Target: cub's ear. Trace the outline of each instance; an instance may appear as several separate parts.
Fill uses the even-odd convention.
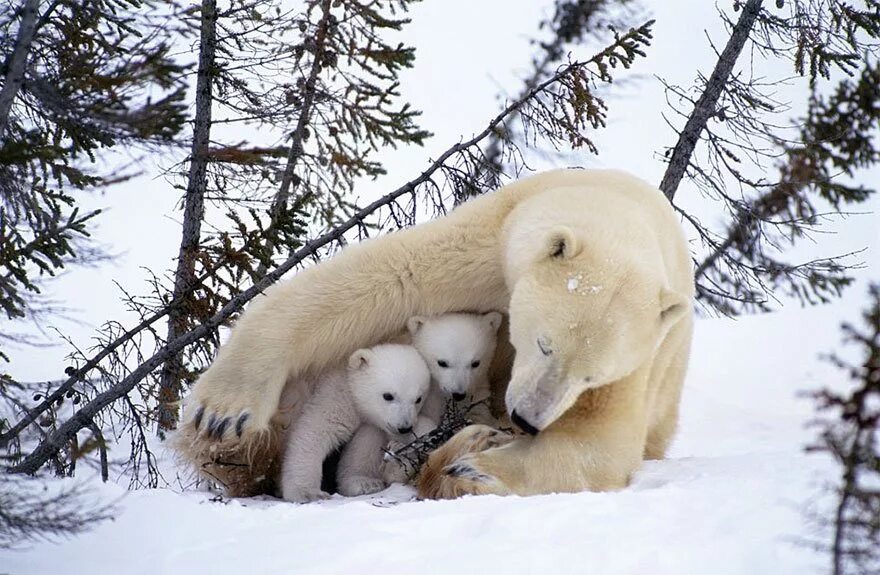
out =
[[[661,325],[665,328],[670,327],[680,319],[688,312],[689,308],[687,301],[684,297],[670,290],[665,288],[661,290],[660,301],[660,317]]]
[[[550,231],[545,239],[544,248],[546,256],[551,258],[566,259],[573,257],[579,253],[581,247],[573,231],[569,228],[565,226],[557,226]]]
[[[412,316],[407,322],[407,329],[411,335],[415,335],[422,327],[426,322],[426,318],[419,316]]]
[[[483,314],[484,319],[493,330],[496,334],[497,333],[502,321],[503,317],[501,313],[494,311]]]
[[[353,353],[349,358],[349,368],[355,370],[362,369],[368,366],[372,360],[373,352],[368,349],[359,349]]]

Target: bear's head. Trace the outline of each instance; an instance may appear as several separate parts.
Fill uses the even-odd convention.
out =
[[[511,289],[510,316],[510,338],[516,354],[505,401],[512,421],[528,433],[535,434],[548,427],[572,406],[585,390],[620,380],[648,362],[671,327],[691,310],[690,300],[666,288],[657,262],[640,260],[639,250],[620,250],[603,240],[576,233],[574,226],[546,225],[547,219],[537,218],[546,224],[523,228],[511,234],[505,269]]]
[[[452,313],[431,317],[414,316],[406,324],[412,337],[413,345],[420,352],[427,363],[433,380],[445,396],[460,401],[465,398],[473,382],[485,377],[496,347],[496,336],[503,316],[497,312],[489,312],[484,314]]]
[[[386,344],[358,350],[349,357],[349,381],[356,408],[365,421],[395,436],[406,435],[411,433],[430,385],[430,374],[424,360],[415,348],[409,345]]]

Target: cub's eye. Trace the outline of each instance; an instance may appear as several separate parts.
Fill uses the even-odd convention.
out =
[[[389,402],[393,401],[394,399],[394,395],[390,393],[384,393],[383,395],[383,399]]]
[[[415,402],[415,404],[420,404],[422,400],[422,397],[418,397]]]
[[[553,352],[553,351],[548,345],[546,341],[541,338],[537,338],[537,344],[541,352],[546,356],[550,356]]]
[[[437,363],[439,367],[444,368],[448,368],[449,366],[448,362],[444,360],[438,360]]]
[[[478,368],[480,365],[480,361],[478,360],[471,362],[471,368],[474,369]]]

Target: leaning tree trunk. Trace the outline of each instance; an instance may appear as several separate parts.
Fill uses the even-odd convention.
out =
[[[9,114],[13,103],[22,85],[29,52],[35,35],[39,0],[26,0],[21,9],[21,20],[19,24],[18,34],[13,51],[3,66],[6,72],[2,89],[0,89],[0,137],[4,134],[8,124]]]
[[[172,301],[180,302],[168,313],[168,332],[167,341],[173,341],[188,331],[187,321],[190,299],[195,280],[195,262],[200,240],[200,230],[204,212],[204,199],[207,183],[207,168],[211,126],[213,69],[215,64],[217,9],[216,0],[203,0],[201,8],[201,23],[194,131],[187,188],[184,200],[184,217]],[[175,429],[178,418],[177,402],[180,398],[184,370],[182,353],[176,353],[164,364],[160,375],[158,423],[160,430]]]
[[[763,0],[748,0],[742,8],[742,12],[720,57],[706,85],[705,89],[695,105],[680,135],[671,156],[669,164],[659,187],[671,202],[690,163],[691,156],[708,121],[715,114],[718,100],[748,39],[762,7]]]

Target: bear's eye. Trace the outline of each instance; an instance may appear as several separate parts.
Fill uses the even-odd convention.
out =
[[[471,368],[474,369],[478,368],[480,365],[480,361],[478,360],[476,360],[471,363]]]
[[[386,392],[386,393],[383,394],[383,399],[389,402],[393,401],[394,399],[394,395]]]
[[[554,352],[542,338],[537,338],[537,344],[541,352],[546,356],[549,356]]]
[[[449,366],[448,362],[444,360],[438,360],[437,363],[439,367],[444,368],[448,368]]]
[[[420,404],[422,400],[422,397],[418,397],[415,402],[415,404]]]

